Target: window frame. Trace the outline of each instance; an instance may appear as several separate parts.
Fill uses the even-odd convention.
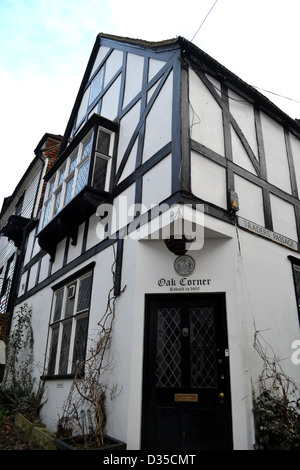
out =
[[[288,256],[289,261],[290,259],[291,265],[293,278],[295,293],[295,298],[298,315],[299,325],[300,328],[300,259],[297,258],[293,256]],[[297,276],[296,272],[299,273],[299,279],[298,281]],[[299,284],[298,288],[297,286],[298,282]]]
[[[95,263],[91,263],[89,266],[81,270],[74,275],[66,279],[57,285],[52,287],[53,293],[53,297],[50,315],[48,340],[44,379],[52,379],[73,378],[77,369],[78,364],[86,357],[86,350],[88,338],[88,334],[89,322],[92,298],[93,282],[93,269]],[[75,356],[74,355],[76,346],[77,332],[77,327],[80,328],[80,320],[86,319],[83,348],[79,352],[80,358],[74,363]],[[83,309],[78,311],[78,303],[82,282],[86,279],[90,279],[89,292],[87,293],[88,305]],[[70,296],[70,287],[75,286],[72,290],[74,303],[71,314],[67,314],[68,299]],[[58,297],[63,292],[59,313],[59,317],[55,318]],[[68,344],[65,342],[66,338],[65,334],[68,327],[65,325],[70,325],[70,330],[68,340]],[[63,357],[63,347],[66,347],[67,357]],[[80,371],[80,375],[84,375],[84,368]],[[54,337],[57,332],[57,338]]]

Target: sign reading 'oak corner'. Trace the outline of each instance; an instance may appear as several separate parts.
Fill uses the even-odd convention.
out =
[[[266,228],[248,220],[238,216],[238,225],[243,228],[256,234],[287,247],[296,251],[298,250],[298,243],[295,241],[287,237],[267,229]]]

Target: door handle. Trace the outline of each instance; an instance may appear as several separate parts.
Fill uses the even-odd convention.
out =
[[[182,334],[185,338],[186,337],[189,335],[189,331],[188,328],[183,328],[182,330]]]
[[[223,392],[220,392],[219,394],[219,398],[224,399],[225,396]]]

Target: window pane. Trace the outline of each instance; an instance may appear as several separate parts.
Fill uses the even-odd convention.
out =
[[[61,197],[62,192],[63,191],[59,190],[56,195],[55,198],[54,208],[53,212],[53,216],[56,215],[59,210]]]
[[[82,164],[78,170],[78,173],[76,185],[75,194],[78,194],[85,185],[86,187],[88,176],[89,164],[89,160],[87,160],[83,165]]]
[[[52,199],[50,199],[45,205],[44,213],[44,217],[43,226],[44,226],[48,223],[49,219],[50,212]]]
[[[72,373],[83,372],[83,365],[81,370],[77,371],[79,364],[85,359],[86,349],[87,336],[88,322],[88,317],[84,317],[77,320],[73,354]]]
[[[65,205],[68,204],[71,199],[72,195],[72,192],[74,180],[74,175],[73,178],[72,176],[68,182],[67,181],[66,188],[65,201]]]
[[[93,185],[96,189],[101,190],[105,190],[105,186],[107,169],[108,160],[104,158],[99,157],[95,157],[95,164],[93,178]]]
[[[63,290],[59,292],[58,292],[55,297],[55,305],[53,321],[56,321],[60,319],[61,318],[61,314],[63,298],[64,291]]]
[[[85,141],[83,145],[83,149],[81,158],[82,160],[86,158],[91,154],[93,138],[93,134],[91,134],[91,136]]]
[[[70,345],[71,330],[72,324],[73,323],[69,322],[63,325],[63,331],[61,345],[60,359],[59,368],[59,374],[66,374],[68,371],[68,361]]]
[[[90,105],[99,94],[101,90],[102,86],[103,76],[103,69],[101,69],[98,73],[94,79],[92,83],[91,90],[90,101]]]
[[[50,352],[49,362],[48,369],[48,374],[50,375],[54,375],[55,371],[55,367],[57,350],[58,343],[59,327],[54,327],[56,328],[52,328],[52,334]]]
[[[76,166],[77,156],[78,155],[76,151],[76,154],[74,155],[73,156],[71,159],[70,163],[69,172],[70,173],[74,170]]]
[[[97,152],[101,153],[105,155],[109,155],[110,139],[110,134],[100,129],[99,131],[97,143],[97,147],[96,148]]]
[[[55,177],[50,181],[49,186],[50,184],[49,191],[48,197],[53,193],[55,185]]]
[[[59,179],[58,185],[61,185],[64,180],[65,170],[65,165],[64,168],[60,170]]]
[[[68,297],[66,303],[65,318],[67,318],[73,315],[74,307],[75,296],[71,297]]]
[[[92,276],[90,276],[85,278],[80,281],[78,299],[77,312],[88,309],[90,304],[91,285],[92,283]]]

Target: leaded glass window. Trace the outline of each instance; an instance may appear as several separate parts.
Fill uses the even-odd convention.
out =
[[[54,292],[54,299],[50,325],[50,346],[48,354],[48,375],[66,375],[75,373],[79,364],[83,361],[85,357],[88,328],[88,322],[90,306],[92,285],[92,271],[68,283],[62,288]]]

